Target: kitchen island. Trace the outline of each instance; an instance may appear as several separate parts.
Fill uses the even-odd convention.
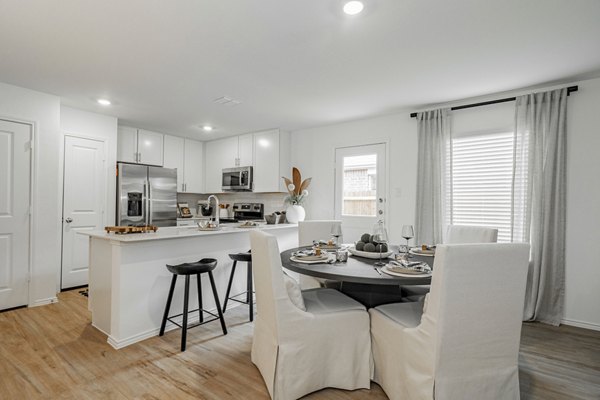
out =
[[[88,236],[90,241],[89,270],[89,300],[88,307],[92,314],[92,325],[107,335],[109,344],[118,349],[158,334],[170,284],[171,276],[165,265],[197,261],[202,258],[214,258],[218,260],[217,268],[213,272],[222,305],[232,264],[228,254],[248,251],[250,247],[249,230],[260,229],[276,236],[281,250],[298,246],[297,224],[280,224],[275,225],[262,225],[256,228],[243,228],[236,226],[224,226],[218,231],[201,231],[194,227],[175,227],[161,228],[155,233],[120,235],[101,231],[80,233]],[[176,286],[170,313],[174,315],[182,312],[183,300],[183,277]],[[237,273],[232,286],[231,294],[244,292],[246,283],[246,273]],[[196,282],[191,282],[190,301],[190,310],[197,308]],[[212,296],[204,295],[204,309],[215,310],[215,305]],[[203,279],[203,293],[211,293],[208,280]],[[199,313],[191,313],[189,317],[189,323],[197,322]],[[174,324],[168,323],[167,330],[177,328]]]

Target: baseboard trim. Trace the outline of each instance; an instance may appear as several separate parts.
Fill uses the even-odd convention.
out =
[[[50,298],[44,299],[40,299],[35,301],[27,307],[36,307],[51,304],[56,303],[58,302],[58,298],[55,296]]]
[[[582,328],[587,329],[598,331],[600,331],[600,324],[596,324],[587,322],[568,319],[563,319],[561,322],[566,325]]]
[[[107,342],[114,348],[118,350],[133,344],[158,335],[160,331],[160,328],[151,329],[147,331],[120,340],[110,335],[96,327],[95,328],[108,335]],[[199,322],[199,315],[195,313],[188,317],[188,324],[193,324]],[[178,326],[168,321],[164,331],[167,332],[179,328]],[[234,303],[228,306],[228,310],[244,305],[244,304],[233,302]],[[216,314],[216,308],[206,310]]]

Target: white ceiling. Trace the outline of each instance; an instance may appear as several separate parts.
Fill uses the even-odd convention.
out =
[[[0,3],[0,81],[60,96],[66,105],[119,117],[121,123],[199,139],[206,139],[276,127],[292,130],[350,120],[420,106],[596,74],[600,71],[600,0],[365,0],[365,12],[352,18],[341,13],[342,0],[59,0],[19,0]],[[225,95],[243,102],[232,107],[215,104],[212,100]],[[197,127],[205,123],[216,125],[217,131],[208,135]],[[94,102],[99,97],[109,98],[114,104],[105,109]]]

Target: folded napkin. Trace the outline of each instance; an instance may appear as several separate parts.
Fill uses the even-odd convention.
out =
[[[431,267],[427,263],[415,261],[410,262],[405,260],[396,261],[390,260],[388,265],[388,269],[393,272],[408,274],[427,274],[431,273]]]

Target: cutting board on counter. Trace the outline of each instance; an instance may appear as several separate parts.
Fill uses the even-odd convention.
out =
[[[112,233],[119,234],[143,233],[152,231],[155,232],[158,230],[158,227],[153,225],[149,225],[147,226],[108,226],[104,228],[107,233],[114,232]]]

